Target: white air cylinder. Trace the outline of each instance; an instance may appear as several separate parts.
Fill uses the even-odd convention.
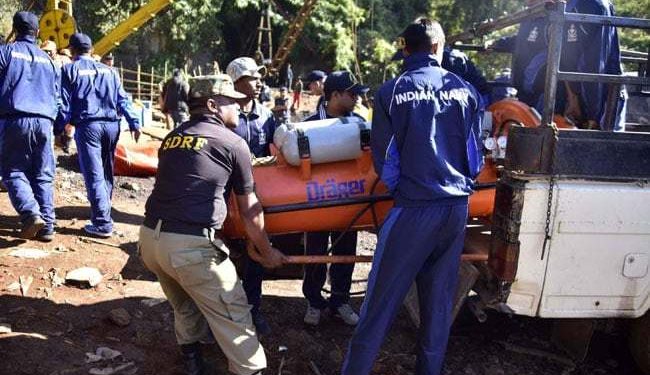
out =
[[[343,117],[281,125],[276,130],[274,136],[274,144],[281,152],[289,164],[296,166],[300,166],[300,157],[298,141],[301,132],[306,136],[309,142],[309,151],[312,164],[318,164],[357,159],[361,154],[361,131],[370,131],[371,124],[358,117]]]

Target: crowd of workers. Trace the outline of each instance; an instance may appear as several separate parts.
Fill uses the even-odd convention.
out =
[[[380,230],[364,303],[358,315],[349,303],[353,265],[332,265],[329,269],[332,291],[328,301],[321,293],[328,272],[325,265],[306,266],[302,289],[308,305],[303,322],[317,326],[325,309],[355,329],[341,370],[344,375],[369,375],[380,347],[411,284],[416,283],[419,295],[421,324],[417,346],[416,374],[440,374],[449,333],[452,305],[474,178],[482,167],[481,125],[485,106],[499,96],[466,56],[445,46],[445,34],[437,22],[422,18],[407,26],[399,38],[395,60],[403,60],[401,74],[380,86],[373,101],[371,146],[375,170],[396,201]],[[174,311],[175,331],[187,374],[204,373],[199,343],[215,339],[229,360],[229,370],[237,374],[260,374],[266,367],[266,357],[257,336],[271,331],[260,311],[262,281],[265,269],[282,266],[287,259],[277,248],[282,242],[299,243],[302,236],[266,236],[262,206],[255,195],[251,158],[268,156],[278,118],[261,102],[263,67],[248,57],[238,57],[229,63],[224,74],[196,77],[185,83],[177,69],[163,93],[163,107],[176,125],[161,144],[156,184],[147,202],[138,246],[146,267],[155,273]],[[19,11],[13,18],[16,41],[0,48],[0,146],[2,178],[22,224],[21,237],[52,241],[55,223],[52,184],[55,166],[51,139],[71,123],[91,209],[91,221],[83,229],[93,236],[112,236],[111,201],[114,150],[120,135],[119,116],[124,116],[137,143],[141,127],[109,58],[100,63],[93,58],[91,38],[78,32],[70,37],[70,61],[57,64],[56,49],[46,42],[41,50],[36,44],[38,21],[34,14]],[[540,84],[546,60],[546,19],[525,20],[516,36],[498,41],[492,48],[514,52],[512,78],[519,99],[539,109],[544,88]],[[606,26],[567,26],[565,43],[576,47],[563,49],[562,69],[596,73],[621,74],[616,28]],[[294,82],[300,95],[304,86],[319,99],[316,112],[303,121],[363,115],[354,111],[360,97],[370,91],[348,71],[325,72],[317,70]],[[621,91],[616,125],[603,123],[603,110],[608,94],[603,84],[561,85],[558,109],[574,119],[605,130],[621,130],[625,93]],[[240,281],[220,231],[227,214],[226,196],[232,190],[247,233],[249,262]],[[355,255],[357,233],[319,232],[304,235],[305,254],[324,255],[331,241],[333,254]],[[566,7],[570,11],[612,15],[611,4],[598,0],[571,0]],[[168,141],[181,136],[182,143]]]
[[[0,129],[2,140],[2,178],[13,206],[19,214],[22,225],[21,236],[26,239],[35,238],[44,241],[53,241],[55,220],[53,193],[55,162],[53,150],[53,135],[62,133],[68,124],[73,125],[79,160],[91,208],[91,221],[83,228],[89,234],[104,237],[112,236],[111,199],[113,184],[113,168],[114,154],[120,132],[119,121],[121,116],[125,116],[135,140],[139,138],[139,120],[133,112],[130,100],[123,88],[115,71],[91,57],[92,43],[89,37],[80,33],[73,34],[70,39],[71,63],[62,64],[36,45],[38,33],[38,18],[30,12],[17,12],[13,19],[13,25],[16,36],[16,42],[0,47]]]

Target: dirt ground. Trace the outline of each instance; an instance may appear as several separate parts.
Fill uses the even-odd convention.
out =
[[[10,326],[13,332],[0,334],[0,374],[60,375],[81,374],[179,374],[181,366],[173,331],[173,314],[154,276],[143,267],[136,255],[136,244],[145,201],[152,188],[154,179],[117,177],[113,206],[115,236],[104,243],[87,242],[82,229],[89,217],[89,208],[75,156],[64,155],[57,151],[56,198],[57,232],[54,242],[48,244],[17,239],[18,220],[5,192],[0,195],[0,325]],[[527,375],[588,374],[617,375],[638,374],[625,343],[625,337],[615,332],[596,334],[590,354],[584,362],[576,364],[550,342],[550,321],[490,313],[486,323],[481,324],[466,310],[462,310],[452,329],[444,374],[492,375],[511,374]],[[301,322],[307,304],[301,296],[299,280],[265,281],[262,310],[274,331],[261,339],[269,359],[267,374],[277,374],[282,361],[284,375],[337,374],[353,330],[327,317],[318,328],[308,328]],[[403,308],[386,340],[373,371],[377,375],[413,374],[415,363],[414,348],[417,341],[417,331]],[[56,282],[69,271],[84,266],[100,269],[103,278],[97,286],[85,289]],[[205,345],[204,350],[212,374],[227,374],[227,363],[216,345]],[[364,264],[355,268],[352,305],[359,309],[370,265]],[[24,259],[8,255],[18,247],[45,250],[47,257],[39,259]],[[95,353],[102,346],[121,352],[116,358],[87,363],[88,353]],[[373,254],[376,236],[363,232],[358,246],[360,254]],[[110,320],[111,310],[124,309],[122,319]],[[288,348],[284,355],[279,352],[280,345]],[[34,279],[27,289],[30,276]]]

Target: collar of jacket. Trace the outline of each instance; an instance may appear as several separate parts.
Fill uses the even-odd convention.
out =
[[[239,116],[240,114],[240,118],[244,118],[248,120],[254,120],[261,117],[262,113],[262,105],[255,99],[253,99],[253,105],[251,111],[247,113],[243,112],[240,108]]]
[[[194,115],[191,115],[190,121],[188,123],[196,124],[200,122],[203,123],[207,123],[214,124],[218,126],[222,126],[225,127],[225,125],[221,119],[215,115],[203,114],[198,114]]]
[[[436,58],[433,54],[426,52],[418,52],[405,57],[403,65],[403,70],[412,70],[427,66],[435,66],[439,67],[440,65]]]
[[[31,35],[23,35],[16,38],[16,42],[21,41],[25,41],[34,44],[36,44],[36,37]]]

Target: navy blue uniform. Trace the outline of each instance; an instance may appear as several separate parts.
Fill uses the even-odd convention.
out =
[[[548,45],[548,34],[549,24],[546,16],[522,22],[516,37],[508,37],[500,40],[494,45],[495,50],[513,53],[512,73],[514,86],[518,89],[518,98],[542,113]],[[566,71],[587,73],[622,74],[618,36],[616,27],[584,24],[566,24],[564,29],[561,65],[561,70]],[[624,113],[626,93],[622,90],[619,96],[617,115],[614,126],[604,123],[608,84],[598,83],[570,83],[571,90],[578,93],[583,114],[586,120],[596,121],[603,130],[624,130]],[[567,12],[603,15],[614,15],[614,7],[608,0],[572,0],[567,3]],[[559,83],[557,92],[556,113],[563,113],[566,102],[566,91],[564,83]]]
[[[459,76],[469,83],[472,84],[485,101],[486,103],[492,90],[492,88],[487,81],[481,72],[473,63],[466,54],[458,50],[445,47],[443,54],[443,59],[441,64],[442,68]]]
[[[512,76],[513,84],[517,91],[519,100],[535,108],[541,113],[543,112],[543,100],[545,80],[545,72],[548,54],[548,42],[549,24],[546,17],[541,17],[521,22],[517,36],[500,39],[494,46],[495,50],[513,53],[512,60]],[[563,112],[565,100],[565,90],[563,84],[559,84],[556,111]]]
[[[21,36],[13,43],[0,47],[0,129],[2,129],[2,174],[11,202],[23,221],[30,217],[39,216],[46,222],[45,231],[52,234],[55,219],[54,212],[52,180],[54,176],[55,164],[52,147],[52,126],[58,110],[59,74],[56,66],[46,53],[39,49],[34,36]]]
[[[130,100],[123,88],[116,72],[108,66],[95,61],[89,56],[83,54],[74,63],[63,66],[62,81],[62,114],[57,120],[57,125],[71,124],[75,126],[75,139],[79,156],[80,167],[85,181],[88,197],[91,207],[91,223],[100,231],[106,233],[112,232],[111,201],[113,182],[114,155],[120,132],[119,121],[121,113],[125,116],[131,130],[136,130],[140,128],[139,120],[133,111]]]
[[[272,142],[276,127],[276,123],[272,112],[263,105],[256,101],[254,101],[253,107],[250,113],[246,113],[240,112],[238,125],[233,131],[243,138],[249,146],[251,153],[256,157],[263,157],[271,155],[269,146]]]
[[[566,41],[563,47],[563,59],[567,59],[563,70],[587,73],[622,75],[621,58],[618,35],[616,27],[590,24],[575,24],[571,23],[566,25],[565,32]],[[614,124],[606,124],[605,116],[609,85],[602,83],[574,82],[570,83],[573,92],[578,93],[580,99],[582,114],[585,119],[594,121],[600,125],[601,130],[608,130],[623,131],[625,127],[625,106],[627,94],[623,87],[616,95],[618,99]],[[611,16],[615,15],[614,5],[608,0],[575,0],[567,2],[567,12]]]
[[[397,78],[385,83],[376,94],[371,139],[371,145],[375,170],[393,194],[395,202],[381,229],[359,322],[352,338],[342,371],[344,375],[369,375],[378,351],[412,283],[416,282],[419,295],[421,324],[418,343],[416,375],[439,375],[443,363],[451,321],[452,302],[455,291],[468,211],[468,197],[472,192],[473,180],[482,166],[479,136],[483,109],[477,91],[464,80],[440,67],[434,56],[426,53],[416,53],[405,58],[403,73]]]
[[[270,147],[276,127],[276,123],[273,113],[263,105],[254,100],[251,112],[247,114],[240,111],[238,126],[233,131],[246,141],[252,155],[256,157],[265,157],[270,155]],[[262,265],[251,259],[249,259],[243,279],[243,287],[246,293],[248,299],[248,303],[252,306],[251,312],[254,320],[257,324],[259,308],[261,301],[262,288],[262,283],[265,271]]]
[[[321,264],[305,265],[302,291],[310,306],[321,310],[329,307],[331,311],[335,311],[340,306],[349,302],[352,275],[354,270],[354,263],[350,264],[333,264],[329,267],[331,287],[331,295],[329,301],[324,300],[321,291],[325,283],[327,274],[327,265]],[[305,255],[327,255],[330,239],[333,244],[338,238],[338,243],[331,249],[332,255],[356,255],[357,237],[357,231],[339,232],[310,232],[305,234]],[[307,118],[303,121],[314,121],[331,118],[327,113],[324,106],[318,106],[318,112]],[[347,116],[362,117],[355,113],[351,113]]]

